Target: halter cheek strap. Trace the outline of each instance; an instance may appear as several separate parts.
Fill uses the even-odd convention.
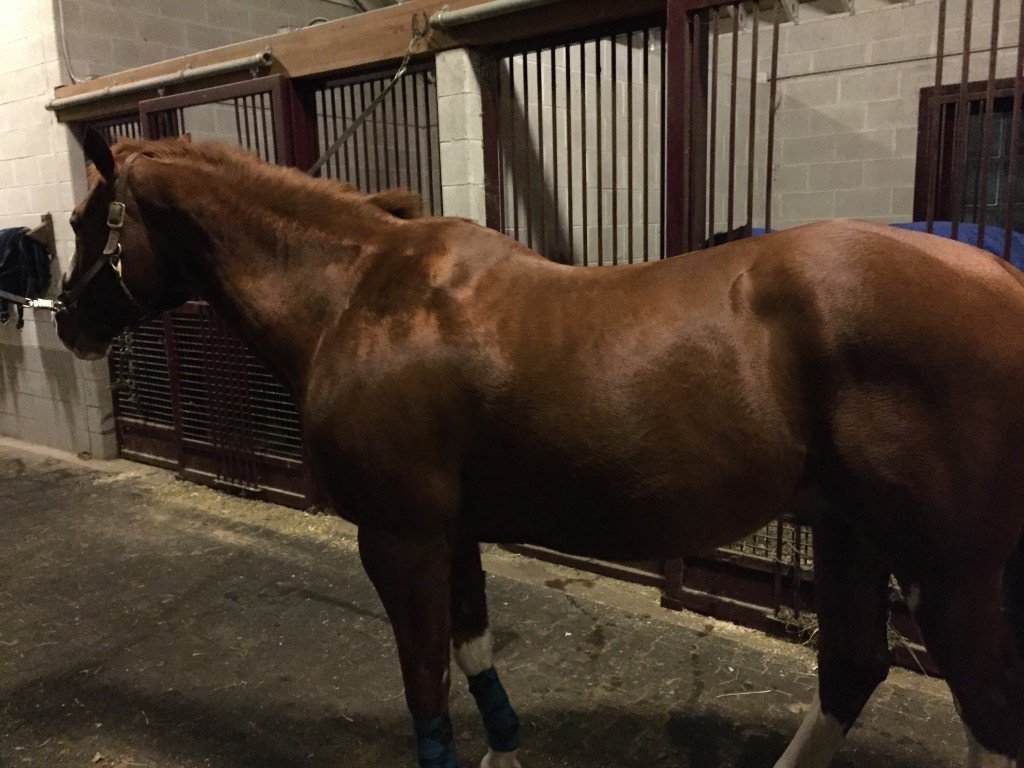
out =
[[[115,278],[122,291],[133,307],[141,313],[139,321],[148,317],[153,313],[137,301],[125,282],[123,276],[120,239],[125,221],[126,206],[123,201],[127,191],[128,173],[131,163],[141,154],[137,152],[130,155],[123,165],[115,185],[114,199],[109,206],[107,218],[108,236],[101,258],[97,259],[72,288],[63,290],[57,300],[60,310],[72,308],[85,289],[104,267],[109,265],[113,270]]]

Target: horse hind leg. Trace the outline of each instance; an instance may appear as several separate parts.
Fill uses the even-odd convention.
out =
[[[968,567],[924,579],[911,588],[916,597],[913,610],[926,644],[950,686],[968,736],[967,768],[1011,768],[1024,765],[1024,661],[1017,648],[1010,625],[1003,613],[1002,596],[1003,569],[976,563]]]
[[[493,665],[493,641],[489,628],[486,599],[485,576],[481,564],[479,546],[476,542],[462,542],[457,547],[452,564],[452,637],[455,660],[467,678],[486,730],[489,749],[481,764],[481,768],[520,768],[517,756],[519,741],[519,721]]]
[[[889,569],[873,556],[858,534],[838,522],[825,518],[814,526],[815,558],[815,578],[819,609],[818,655],[819,665],[818,691],[804,721],[790,745],[776,764],[776,768],[826,768],[876,687],[887,677],[889,666],[887,637]]]

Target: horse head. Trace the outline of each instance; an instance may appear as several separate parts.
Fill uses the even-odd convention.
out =
[[[90,164],[88,194],[75,208],[70,218],[76,241],[75,253],[69,269],[62,277],[62,290],[59,300],[63,305],[56,318],[58,336],[66,346],[82,359],[98,359],[104,356],[112,342],[121,332],[147,318],[179,305],[188,299],[189,293],[172,260],[161,256],[151,241],[133,191],[132,175],[138,171],[138,160],[145,155],[115,145],[112,149],[100,133],[90,127],[83,138],[83,149]],[[175,141],[191,141],[188,133]]]

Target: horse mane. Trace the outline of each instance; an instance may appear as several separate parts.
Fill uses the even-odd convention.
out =
[[[393,189],[367,195],[345,181],[309,177],[290,169],[265,162],[248,150],[218,142],[193,143],[189,140],[168,139],[150,140],[119,138],[110,149],[118,163],[133,153],[156,159],[170,160],[185,159],[213,166],[230,167],[234,173],[249,177],[254,183],[269,184],[288,189],[291,193],[321,196],[325,194],[348,203],[362,204],[400,219],[414,219],[423,215],[423,202],[420,195],[405,189]],[[90,186],[99,179],[99,174],[91,163],[87,166]]]

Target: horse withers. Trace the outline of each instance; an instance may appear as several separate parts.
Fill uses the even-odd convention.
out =
[[[1021,626],[1021,602],[1004,603],[1003,581],[1024,529],[1024,281],[1017,271],[967,245],[851,220],[814,224],[653,263],[587,270],[551,263],[504,236],[463,220],[416,217],[405,193],[367,197],[346,186],[266,164],[235,148],[178,141],[107,143],[91,132],[84,147],[96,167],[88,195],[72,216],[78,247],[64,290],[72,299],[57,319],[60,339],[80,356],[101,356],[120,329],[195,295],[203,297],[285,376],[301,411],[310,447],[336,508],[359,525],[359,554],[393,624],[421,768],[455,767],[448,702],[450,646],[478,702],[491,746],[483,766],[518,766],[519,723],[494,668],[478,542],[525,542],[598,558],[671,558],[729,543],[797,506],[812,517],[819,610],[819,696],[777,767],[825,767],[888,668],[887,619],[890,574],[900,581],[931,653],[949,681],[970,738],[968,766],[1014,766],[1020,761],[1024,737],[1024,666],[1010,623]]]

